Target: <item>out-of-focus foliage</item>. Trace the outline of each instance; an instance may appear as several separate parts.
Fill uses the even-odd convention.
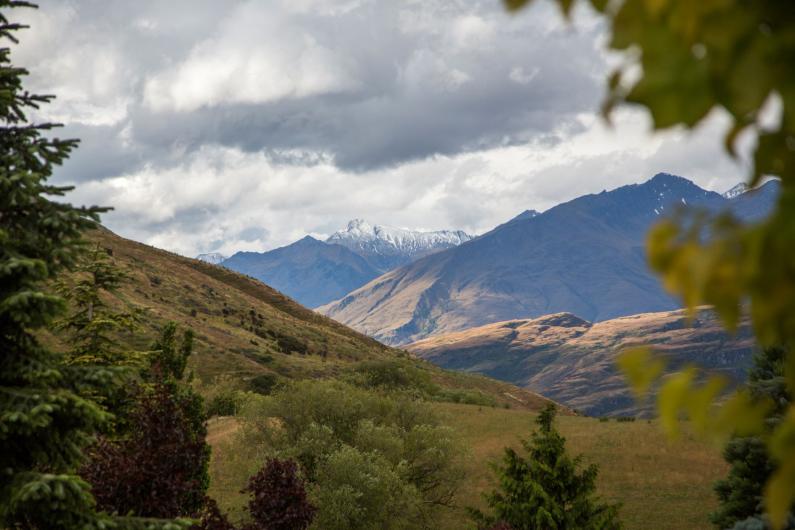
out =
[[[733,528],[736,524],[754,518],[763,519],[763,486],[776,469],[761,437],[757,436],[740,437],[736,436],[729,441],[724,450],[724,457],[731,467],[727,477],[717,482],[715,487],[720,503],[719,509],[712,513],[710,518],[718,529]],[[768,348],[754,356],[754,365],[749,374],[749,390],[754,398],[767,400],[770,404],[770,413],[765,420],[768,428],[775,428],[792,401],[784,379],[783,361],[786,351],[780,348]],[[787,528],[795,528],[794,524]]]
[[[656,129],[674,126],[694,127],[716,108],[724,109],[734,122],[723,139],[726,150],[734,156],[738,134],[749,129],[758,136],[749,183],[754,187],[765,175],[781,178],[781,195],[776,209],[766,221],[748,226],[728,216],[696,223],[669,221],[655,225],[649,236],[649,261],[672,293],[680,296],[691,311],[701,304],[713,305],[729,330],[735,329],[742,311],[749,310],[757,337],[762,345],[795,346],[795,67],[795,3],[784,0],[749,1],[745,0],[589,0],[589,4],[606,18],[610,32],[609,48],[624,53],[625,60],[607,80],[609,93],[603,109],[606,117],[617,104],[632,103],[648,108]],[[775,430],[765,436],[770,454],[781,464],[767,484],[766,503],[773,526],[782,525],[795,494],[795,408],[790,409]],[[661,414],[670,431],[684,408],[692,415],[707,415],[721,382],[712,380],[700,386],[691,370],[667,380],[659,397]],[[736,429],[760,428],[758,406],[739,393],[726,403],[719,412],[727,421],[704,426],[711,432],[732,432],[732,418],[737,419]],[[625,361],[638,388],[653,382],[656,364],[644,373],[642,364]],[[760,118],[763,108],[774,99],[781,111],[778,125],[763,128]],[[785,363],[788,388],[795,391],[795,354],[789,353]],[[519,10],[532,0],[503,0],[509,10]],[[566,17],[576,3],[571,0],[556,0]],[[639,69],[642,73],[635,83],[629,80]],[[690,399],[700,400],[697,406],[690,406]]]
[[[313,527],[328,529],[415,528],[432,525],[441,507],[450,506],[462,476],[460,462],[462,451],[452,430],[442,425],[427,403],[404,394],[361,388],[340,382],[322,381],[300,381],[283,387],[269,396],[253,396],[240,413],[244,423],[242,445],[248,449],[255,448],[270,457],[293,459],[300,464],[303,475],[308,479],[311,502],[318,508]]]
[[[485,496],[492,513],[487,515],[478,510],[470,510],[480,529],[545,530],[555,528],[573,528],[593,530],[621,529],[621,524],[618,518],[618,506],[602,502],[595,495],[597,472],[597,465],[582,466],[582,457],[571,458],[565,450],[565,438],[554,428],[555,406],[551,404],[541,412],[536,420],[537,428],[530,441],[522,441],[528,457],[524,458],[511,448],[506,448],[502,464],[496,467],[498,478],[498,488]]]

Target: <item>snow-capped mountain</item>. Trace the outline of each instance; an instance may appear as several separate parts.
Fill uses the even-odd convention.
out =
[[[370,224],[362,219],[354,219],[349,222],[346,228],[333,234],[327,239],[326,243],[342,245],[363,256],[379,270],[387,271],[410,262],[418,258],[436,251],[454,247],[472,239],[471,235],[459,230],[453,231],[447,230],[427,232]]]
[[[645,245],[649,227],[687,205],[715,212],[729,210],[742,220],[760,219],[769,214],[779,194],[780,185],[777,181],[769,182],[756,190],[728,199],[717,193],[703,189],[684,178],[662,173],[645,182],[579,197],[531,217],[507,222],[465,244],[444,250],[382,275],[341,299],[320,308],[320,312],[386,343],[405,344],[436,334],[448,333],[494,322],[537,317],[553,313],[569,312],[593,322],[634,314],[678,309],[680,302],[669,294],[647,264]]]
[[[222,254],[215,252],[211,253],[205,253],[197,255],[195,259],[206,262],[212,264],[219,264],[228,258]]]
[[[732,199],[748,191],[748,187],[746,183],[740,182],[722,194],[726,199]]]

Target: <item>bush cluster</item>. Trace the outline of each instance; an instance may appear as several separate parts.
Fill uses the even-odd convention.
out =
[[[242,414],[246,434],[240,442],[249,447],[260,447],[273,457],[295,459],[309,483],[310,500],[317,506],[316,525],[323,529],[414,528],[430,524],[438,513],[438,507],[450,505],[461,477],[460,465],[461,450],[452,431],[441,424],[427,403],[399,394],[389,394],[337,381],[300,381],[280,389],[269,396],[251,400]]]

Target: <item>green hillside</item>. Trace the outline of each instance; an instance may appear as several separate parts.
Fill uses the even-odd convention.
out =
[[[529,436],[533,418],[546,400],[535,393],[482,376],[446,371],[395,348],[388,347],[305,308],[258,281],[222,268],[129,241],[103,229],[90,234],[90,240],[110,253],[115,263],[129,274],[129,280],[110,302],[120,309],[141,311],[139,332],[120,337],[128,347],[145,350],[163,323],[172,320],[196,331],[196,343],[190,366],[205,388],[211,388],[220,375],[244,391],[256,375],[273,374],[280,380],[345,378],[361,362],[395,359],[424,373],[441,392],[430,406],[454,431],[466,453],[461,484],[456,497],[456,506],[442,514],[439,520],[440,529],[471,528],[465,507],[482,505],[481,495],[494,484],[488,463],[497,459],[506,445],[517,447],[520,438]],[[609,500],[624,503],[621,515],[628,529],[708,529],[707,515],[716,505],[710,485],[726,471],[718,449],[688,438],[675,446],[666,441],[655,422],[644,421],[621,422],[574,416],[566,410],[560,420],[562,433],[568,438],[571,450],[600,465],[599,493]],[[209,440],[213,447],[210,495],[235,517],[245,499],[240,492],[255,462],[248,460],[249,451],[241,449],[240,422],[236,417],[211,418]],[[449,401],[476,401],[481,404],[453,403]]]
[[[210,384],[220,376],[228,376],[244,390],[253,376],[271,374],[283,379],[335,378],[361,361],[402,359],[424,372],[441,388],[449,391],[447,398],[475,401],[494,405],[537,410],[546,400],[532,392],[482,376],[461,374],[440,369],[429,363],[412,359],[406,351],[388,347],[345,326],[305,308],[277,291],[258,281],[224,268],[181,256],[120,237],[104,228],[90,234],[91,242],[108,251],[116,265],[129,275],[129,279],[109,302],[120,310],[140,312],[140,325],[137,333],[120,336],[120,341],[135,350],[146,350],[165,322],[173,321],[196,332],[195,352],[191,359],[191,367],[199,380]]]

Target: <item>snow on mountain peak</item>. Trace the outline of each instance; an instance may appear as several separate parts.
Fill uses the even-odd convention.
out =
[[[382,225],[372,225],[362,219],[357,218],[348,222],[346,229],[335,232],[326,241],[327,243],[340,244],[358,252],[371,255],[402,255],[408,257],[412,257],[420,255],[436,250],[453,247],[471,239],[471,236],[462,231],[454,231],[446,230],[426,232]]]
[[[744,182],[740,182],[734,186],[730,189],[723,193],[723,196],[728,199],[734,198],[748,191],[748,186]]]
[[[205,253],[197,255],[195,259],[206,262],[212,264],[219,264],[227,258],[226,256],[217,252],[213,252],[209,253]]]

